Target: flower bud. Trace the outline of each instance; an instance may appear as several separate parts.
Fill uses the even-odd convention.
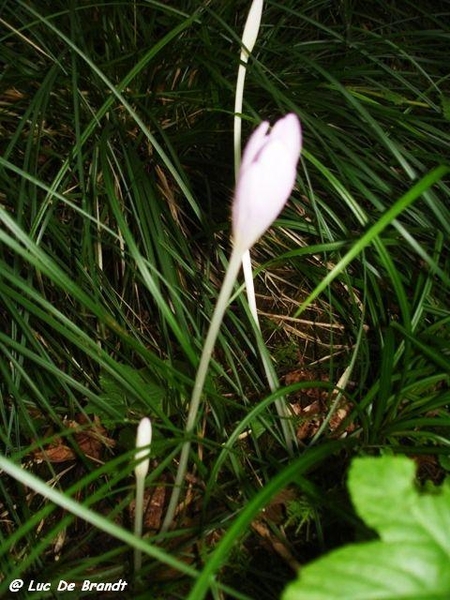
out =
[[[249,11],[242,38],[242,43],[244,47],[243,52],[243,57],[244,61],[252,51],[256,41],[260,27],[263,5],[263,0],[254,0]]]
[[[138,463],[135,468],[135,477],[144,479],[146,477],[149,467],[149,458],[150,451],[149,447],[152,439],[152,428],[150,418],[144,417],[140,422],[138,426],[137,432],[136,447],[137,451],[135,455],[135,458]]]
[[[291,113],[276,122],[269,132],[269,122],[262,122],[249,139],[243,154],[242,161],[238,176],[232,210],[232,229],[235,246],[243,253],[252,247],[278,216],[282,210],[292,191],[295,182],[297,165],[302,143],[301,123],[295,114]]]

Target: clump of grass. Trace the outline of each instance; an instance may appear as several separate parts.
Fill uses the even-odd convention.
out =
[[[4,593],[11,578],[45,572],[49,580],[81,580],[94,570],[98,577],[131,576],[130,547],[141,547],[144,558],[140,573],[161,595],[204,596],[210,587],[214,596],[244,597],[226,564],[231,549],[252,541],[247,535],[261,510],[286,487],[317,507],[308,542],[288,526],[286,545],[301,562],[351,538],[356,526],[342,493],[342,476],[352,455],[386,450],[414,455],[427,475],[439,480],[445,473],[448,448],[448,243],[450,228],[448,174],[435,169],[449,157],[448,7],[438,2],[432,16],[425,4],[354,6],[265,2],[259,39],[248,65],[243,126],[245,138],[258,121],[293,111],[301,116],[305,139],[298,186],[280,219],[253,254],[263,334],[274,357],[296,345],[281,373],[291,383],[268,395],[243,294],[236,295],[228,311],[206,384],[207,403],[198,421],[203,437],[193,441],[186,495],[178,509],[176,529],[164,536],[155,531],[141,542],[127,532],[128,509],[133,493],[132,463],[135,425],[142,415],[150,414],[154,428],[152,468],[146,484],[165,506],[183,439],[184,419],[203,340],[229,254],[229,208],[234,181],[232,141],[234,90],[242,29],[249,3],[185,3],[183,11],[158,2],[103,5],[54,2],[50,6],[18,0],[3,2],[0,36],[4,67],[0,89],[1,132],[0,183],[0,337],[2,470],[1,572],[0,593]],[[310,428],[297,457],[290,459],[272,405],[283,396],[293,401],[296,429]],[[283,532],[283,503],[280,517],[270,517],[264,552],[271,556]],[[274,598],[286,582],[268,580],[265,593]],[[251,573],[249,597],[264,578],[263,572]],[[175,570],[160,582],[154,576],[163,564]],[[338,515],[342,525],[339,541],[332,534]],[[338,381],[345,410],[336,402]],[[105,531],[101,547],[95,545],[99,531]],[[88,549],[79,557],[74,547]]]

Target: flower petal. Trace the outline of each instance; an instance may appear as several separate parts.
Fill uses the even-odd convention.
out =
[[[287,148],[292,155],[293,159],[297,162],[300,153],[302,142],[302,136],[300,123],[298,117],[294,113],[290,113],[283,118],[277,121],[271,130],[269,136],[271,140],[276,139],[280,140]]]
[[[289,197],[295,182],[296,172],[296,166],[285,146],[278,139],[267,143],[259,155],[257,162],[252,163],[242,174],[238,181],[233,209],[233,231],[234,241],[243,251],[249,249],[270,226],[280,213]]]
[[[252,134],[249,139],[244,150],[241,163],[240,172],[244,170],[256,159],[258,154],[267,141],[268,137],[267,132],[269,128],[269,122],[263,121]]]

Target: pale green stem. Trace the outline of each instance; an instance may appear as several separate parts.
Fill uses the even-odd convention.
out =
[[[145,477],[138,476],[136,479],[136,496],[135,507],[134,530],[135,537],[141,538],[143,529],[143,509],[145,485]],[[134,570],[135,574],[141,569],[142,561],[142,551],[138,548],[134,548]]]
[[[227,308],[242,261],[242,253],[239,249],[233,248],[229,263],[208,331],[197,372],[189,408],[185,431],[187,439],[183,444],[180,459],[172,493],[164,521],[161,528],[161,532],[167,532],[174,518],[186,472],[191,444],[191,436],[195,427],[201,398],[210,360],[224,314]]]
[[[242,118],[243,97],[246,73],[247,68],[248,56],[246,52],[241,52],[240,61],[236,85],[234,116],[234,158],[235,176],[236,180],[239,171],[241,156]]]
[[[244,49],[240,56],[240,63],[237,77],[235,98],[234,135],[234,155],[235,175],[236,181],[238,175],[241,158],[242,114],[244,88],[249,54]],[[260,331],[260,326],[256,302],[256,296],[254,288],[253,273],[251,261],[250,250],[246,250],[242,256],[242,261],[247,299],[251,315],[258,330]],[[292,425],[289,420],[290,415],[285,402],[284,398],[278,398],[275,403],[277,413],[281,420],[281,426],[288,450],[292,455],[295,442],[295,436]],[[264,370],[272,393],[280,386],[267,352],[260,352]]]
[[[250,250],[247,250],[242,257],[242,261],[244,277],[246,288],[247,298],[249,306],[250,312],[258,328],[260,328],[258,313],[257,314],[256,296],[254,287],[253,272],[251,261]]]
[[[244,48],[241,52],[236,85],[234,115],[234,155],[235,177],[236,184],[239,171],[241,159],[242,116],[243,98],[249,53]],[[247,298],[250,310],[255,322],[259,329],[259,321],[257,311],[255,289],[254,291],[253,275],[249,248],[242,254],[242,263],[246,288]]]
[[[257,330],[257,334],[261,334],[260,324],[257,309],[250,253],[248,250],[244,254],[242,260],[249,308]],[[277,413],[281,420],[281,426],[287,447],[290,454],[293,454],[293,449],[295,441],[295,435],[290,418],[290,414],[284,398],[278,398],[275,402]],[[276,391],[279,386],[279,382],[269,355],[262,339],[260,337],[259,349],[262,362],[265,373],[271,392]]]

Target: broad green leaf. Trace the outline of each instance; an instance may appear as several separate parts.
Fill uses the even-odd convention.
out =
[[[440,548],[444,550],[450,559],[450,485],[445,485],[436,489],[436,494],[420,494],[413,485],[415,466],[413,461],[403,457],[357,458],[353,463],[349,475],[348,485],[355,508],[361,518],[380,534],[381,539],[390,542],[409,540],[419,542],[428,543],[434,539]]]
[[[414,462],[404,457],[355,458],[349,472],[349,490],[356,510],[361,518],[380,535],[380,540],[350,545],[335,551],[306,566],[300,573],[297,580],[289,585],[282,596],[282,600],[442,600],[450,598],[450,486],[444,485],[433,493],[421,494],[414,486]]]
[[[412,505],[417,501],[417,493],[412,485],[415,471],[415,466],[413,461],[407,459],[395,461],[395,469],[393,470],[392,457],[387,457],[356,459],[352,464],[348,479],[348,486],[356,512],[366,524],[381,534],[383,531],[383,537],[395,540],[395,531],[400,530],[399,536],[405,535],[404,526],[411,522],[410,514],[412,509]]]

